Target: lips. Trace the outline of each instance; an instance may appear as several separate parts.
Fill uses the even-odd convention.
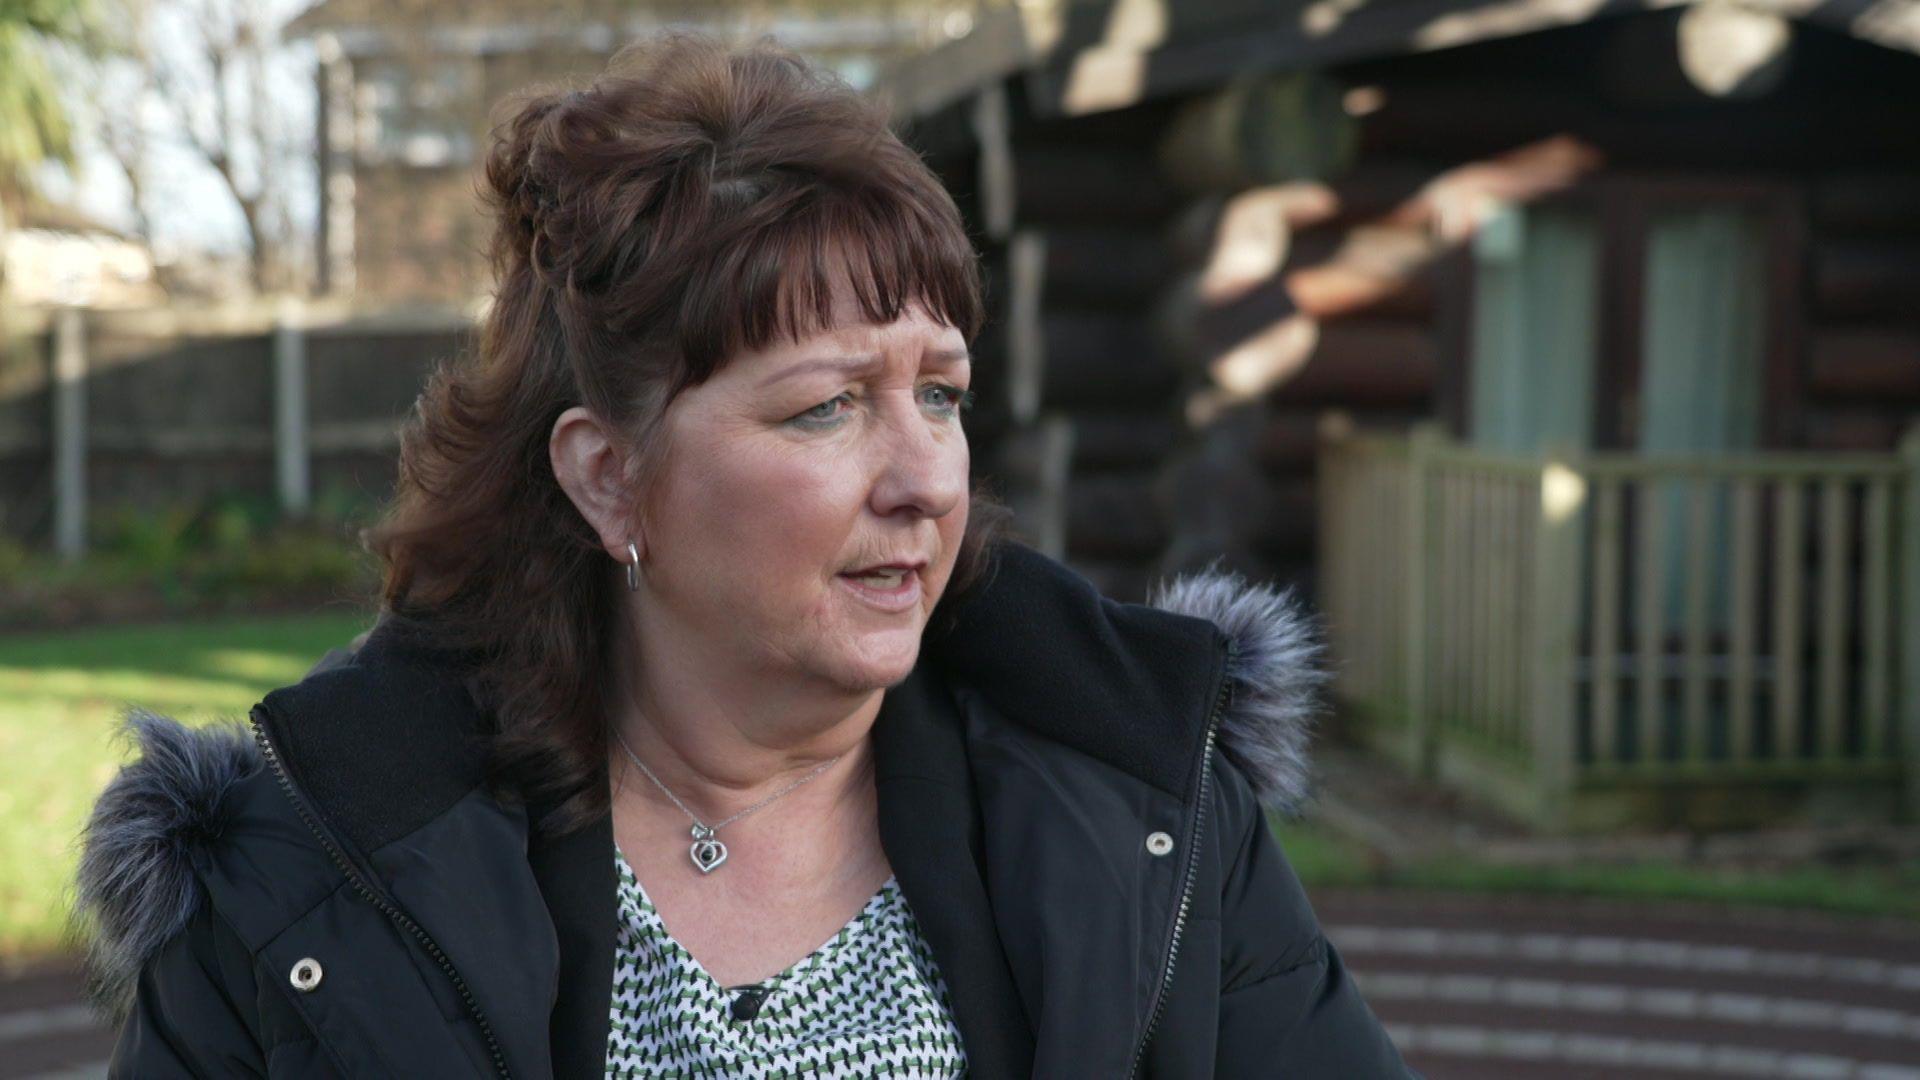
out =
[[[891,562],[871,565],[862,569],[843,572],[841,576],[856,577],[883,577],[896,584],[906,573],[918,570],[926,565],[925,560],[898,560]]]

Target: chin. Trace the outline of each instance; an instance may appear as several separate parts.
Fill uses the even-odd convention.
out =
[[[918,659],[919,642],[917,632],[909,642],[894,641],[900,634],[873,635],[847,642],[833,659],[824,665],[826,677],[846,689],[860,691],[886,688],[900,683],[911,673]]]

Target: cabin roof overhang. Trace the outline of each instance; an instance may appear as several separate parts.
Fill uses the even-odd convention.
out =
[[[896,120],[910,122],[932,115],[995,84],[1020,79],[1031,111],[1037,116],[1066,117],[1116,110],[1214,86],[1244,73],[1307,70],[1412,53],[1428,52],[1642,13],[1714,3],[1781,16],[1899,51],[1920,54],[1920,0],[1371,0],[1222,0],[1213,14],[1187,18],[1200,4],[1177,9],[1170,0],[1117,0],[1105,5],[1063,4],[1067,19],[1039,15],[1020,5],[996,8],[966,37],[904,61],[885,73],[875,89],[889,96]],[[1091,10],[1103,18],[1080,18]]]

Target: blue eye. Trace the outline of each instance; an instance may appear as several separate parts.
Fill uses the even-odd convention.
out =
[[[804,411],[791,419],[790,422],[804,426],[830,426],[838,421],[839,413],[836,407],[843,401],[850,401],[850,395],[843,392]]]
[[[971,390],[963,390],[951,384],[935,384],[928,385],[925,390],[933,391],[942,396],[930,403],[936,408],[943,412],[951,413],[964,412],[972,407],[975,395]]]

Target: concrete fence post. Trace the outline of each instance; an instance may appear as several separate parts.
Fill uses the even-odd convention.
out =
[[[86,397],[87,361],[83,310],[71,307],[60,310],[53,321],[52,366],[52,481],[54,505],[54,538],[57,554],[66,559],[77,559],[85,554],[87,537],[86,435]]]
[[[307,344],[305,327],[299,302],[289,299],[282,302],[276,313],[272,343],[274,371],[274,436],[277,490],[282,513],[303,515],[311,506],[310,451],[308,435]]]

